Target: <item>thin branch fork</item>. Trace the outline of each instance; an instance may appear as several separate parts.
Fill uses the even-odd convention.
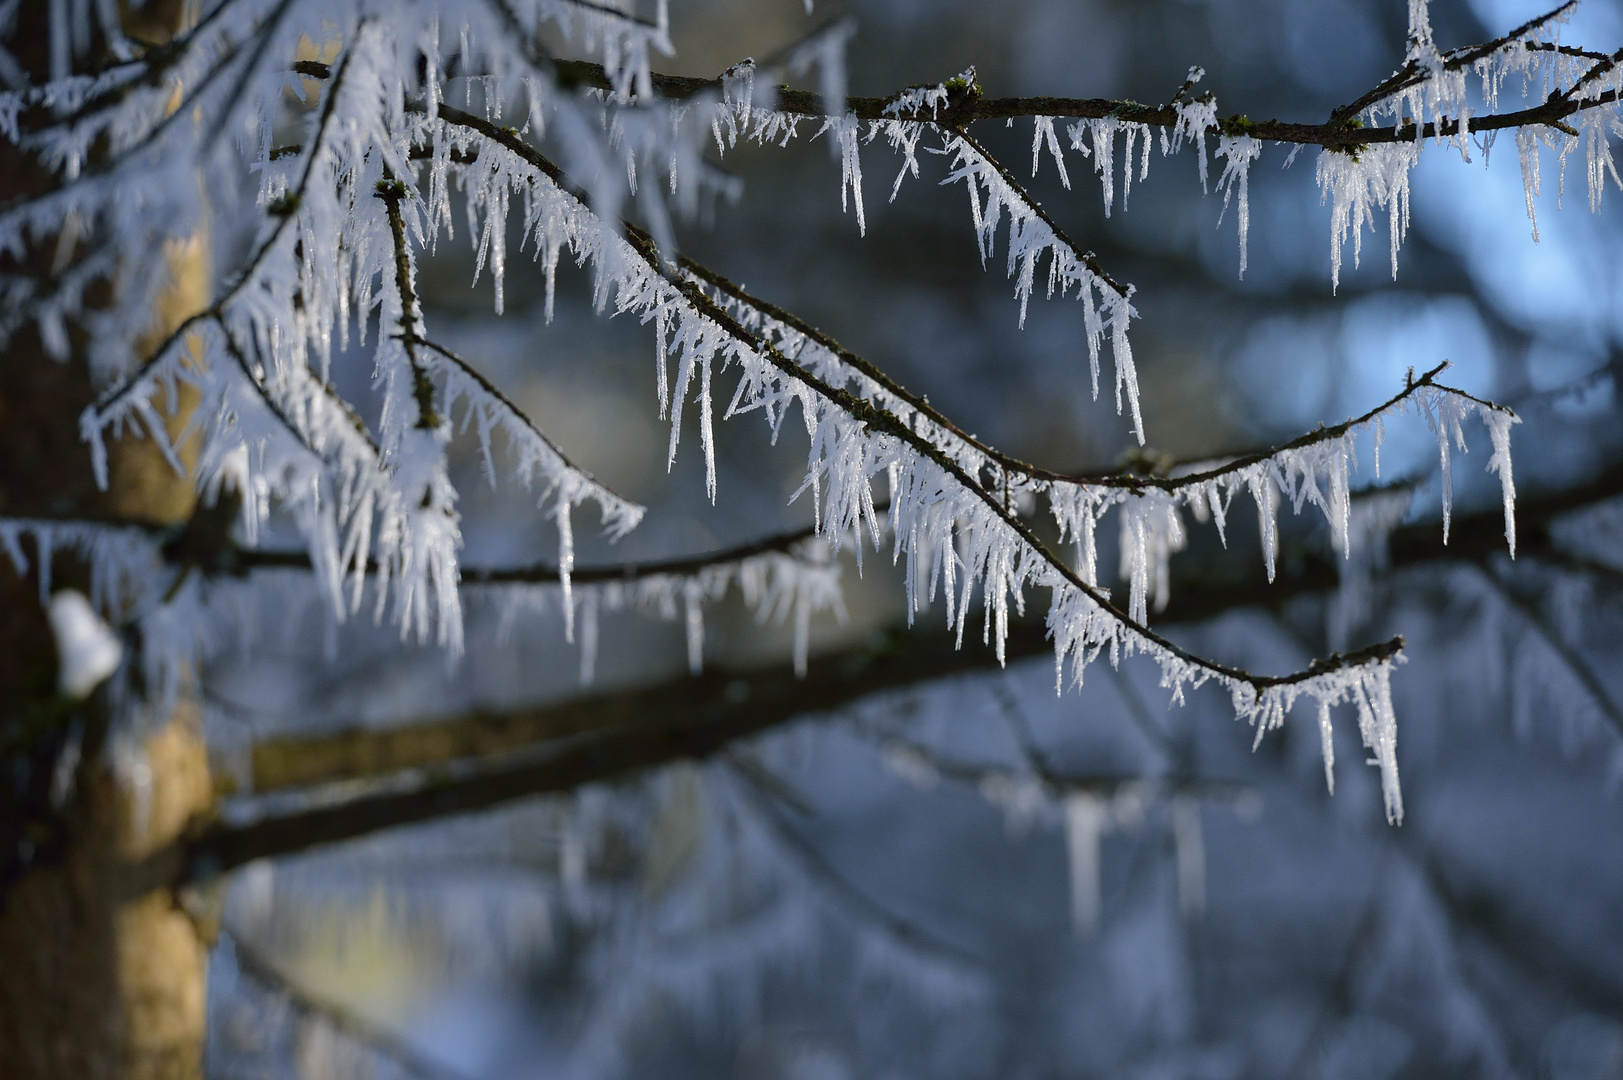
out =
[[[408,348],[423,348],[436,355],[476,383],[482,391],[496,401],[551,450],[568,469],[596,482],[595,478],[572,462],[557,444],[541,430],[539,426],[502,391],[467,361],[445,346],[413,332],[407,332],[401,336]]]
[[[417,428],[427,430],[441,427],[442,421],[435,406],[433,386],[419,358],[417,350],[422,329],[418,302],[414,285],[415,276],[400,204],[409,194],[406,185],[394,177],[391,171],[385,169],[385,177],[377,183],[376,196],[385,203],[393,249],[397,292],[401,306],[399,337],[406,352],[413,379],[413,396],[418,409]]]
[[[1117,281],[1105,271],[1093,252],[1084,249],[1069,238],[1059,224],[1025,188],[1013,172],[968,133],[967,126],[961,124],[948,126],[943,129],[952,137],[958,139],[990,165],[1044,224],[1048,226],[1057,241],[1069,248],[1091,273],[1124,299],[1131,295],[1131,287]]]

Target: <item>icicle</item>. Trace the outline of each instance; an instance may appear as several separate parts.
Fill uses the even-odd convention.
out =
[[[1410,59],[1421,58],[1434,51],[1432,30],[1429,19],[1429,0],[1408,0],[1408,54]]]
[[[1177,506],[1162,492],[1152,490],[1124,502],[1120,514],[1120,576],[1130,583],[1129,617],[1142,624],[1147,624],[1152,575],[1154,609],[1159,612],[1165,609],[1170,597],[1170,556],[1185,547],[1186,535]]]
[[[1540,141],[1539,132],[1530,126],[1516,129],[1516,137],[1524,188],[1525,207],[1531,227],[1532,237],[1535,243],[1540,240],[1536,212],[1535,201],[1541,193],[1540,165],[1538,152]]]
[[[684,586],[682,592],[685,616],[684,620],[689,672],[695,676],[701,674],[703,667],[703,654],[704,636],[701,587],[696,580],[689,580]]]
[[[1089,792],[1071,792],[1065,798],[1065,825],[1070,874],[1072,929],[1078,938],[1091,938],[1098,929],[1101,911],[1100,840],[1108,824],[1108,811],[1102,799]]]
[[[1180,102],[1176,107],[1178,122],[1174,130],[1174,153],[1178,149],[1183,139],[1188,138],[1196,144],[1199,180],[1204,194],[1208,189],[1208,165],[1205,139],[1206,133],[1217,129],[1217,105],[1215,99],[1208,95],[1200,100],[1191,102]],[[1196,72],[1204,73],[1200,68],[1191,68],[1189,77],[1191,82],[1199,81]]]
[[[565,623],[565,641],[574,643],[574,609],[572,587],[572,576],[574,564],[574,552],[571,508],[568,498],[561,499],[554,511],[559,540],[558,569]]]
[[[582,594],[580,624],[581,630],[580,679],[581,686],[591,686],[594,680],[598,646],[598,595],[596,589],[588,589]]]
[[[1507,411],[1480,406],[1479,410],[1482,420],[1488,429],[1493,449],[1493,453],[1487,465],[1487,470],[1498,475],[1501,483],[1505,522],[1505,534],[1511,558],[1515,558],[1516,540],[1516,529],[1514,512],[1515,490],[1510,449],[1510,430],[1513,425],[1520,422],[1520,418]]]
[[[1374,760],[1381,772],[1383,796],[1388,822],[1395,825],[1401,824],[1404,812],[1396,756],[1396,721],[1392,703],[1390,683],[1391,662],[1382,662],[1359,671],[1355,697],[1365,744],[1375,755]]]
[[[1201,804],[1198,798],[1184,794],[1173,797],[1171,811],[1179,896],[1180,913],[1187,919],[1197,918],[1205,909],[1205,856],[1201,816]]]
[[[717,487],[711,387],[712,371],[711,357],[707,354],[701,361],[700,407],[701,443],[706,472],[706,492],[713,506],[717,496]]]
[[[1460,422],[1466,404],[1452,395],[1428,393],[1421,396],[1420,401],[1428,423],[1437,439],[1439,456],[1443,521],[1443,542],[1447,544],[1450,531],[1453,489],[1451,443],[1464,453],[1466,446]],[[1508,441],[1508,426],[1504,434]]]
[[[1271,475],[1262,468],[1254,468],[1247,473],[1247,486],[1257,506],[1259,517],[1259,526],[1268,580],[1271,584],[1275,577],[1278,536],[1277,512],[1280,498],[1279,490]]]
[[[1328,794],[1334,795],[1334,739],[1329,703],[1321,699],[1318,703],[1318,719],[1321,743],[1321,749]]]
[[[657,395],[659,407],[658,417],[662,420],[666,419],[669,412],[669,394],[667,360],[667,315],[662,307],[656,311],[655,320]]]
[[[1114,134],[1122,125],[1115,117],[1080,121],[1067,127],[1072,148],[1085,156],[1092,156],[1094,160],[1094,170],[1100,179],[1105,218],[1110,218],[1114,197],[1114,177],[1113,162]],[[1085,134],[1091,138],[1091,147],[1084,140]]]
[[[848,194],[854,205],[860,235],[865,235],[865,217],[862,187],[862,177],[858,143],[861,122],[853,114],[843,117],[830,117],[825,123],[825,129],[833,132],[831,138],[836,145],[841,162],[841,211],[846,212]]]
[[[48,606],[51,589],[54,554],[54,528],[48,524],[43,524],[35,528],[34,535],[38,567],[39,599],[41,606]]]
[[[1056,165],[1062,185],[1066,190],[1070,190],[1070,182],[1059,144],[1054,129],[1052,117],[1038,115],[1035,119],[1035,124],[1032,151],[1032,177],[1036,178],[1042,147],[1046,145]]]
[[[1242,279],[1247,265],[1247,253],[1249,224],[1248,175],[1251,163],[1261,155],[1261,144],[1249,136],[1232,137],[1220,134],[1215,156],[1226,160],[1225,169],[1217,181],[1217,187],[1224,195],[1223,209],[1220,213],[1219,225],[1227,209],[1237,180],[1238,184],[1238,232],[1240,251],[1239,275]]]

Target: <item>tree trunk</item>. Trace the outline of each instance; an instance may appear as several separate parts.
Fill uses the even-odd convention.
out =
[[[135,754],[125,754],[119,769],[108,751],[108,716],[96,697],[76,707],[57,696],[55,646],[40,602],[37,552],[28,551],[35,564],[24,577],[0,556],[0,1074],[8,1080],[189,1080],[201,1077],[208,931],[166,889],[131,898],[126,880],[128,865],[183,833],[211,804],[211,786],[196,704],[184,699],[171,717],[151,717]],[[76,354],[65,363],[51,359],[31,327],[14,334],[0,363],[0,516],[115,517],[168,525],[186,520],[195,504],[191,481],[174,473],[148,439],[110,445],[110,490],[94,487],[88,451],[78,435],[78,415],[93,397],[79,333],[70,330]],[[203,243],[198,239],[154,256],[166,259],[175,279],[153,321],[153,341],[206,302],[207,280]],[[24,4],[8,47],[32,72],[44,71],[45,4]],[[0,146],[0,201],[49,187],[53,181],[7,143]],[[144,40],[163,40],[178,28],[181,3],[145,4],[136,32]],[[49,277],[56,242],[47,240],[5,270]],[[86,588],[88,569],[59,554],[51,578],[62,587]]]

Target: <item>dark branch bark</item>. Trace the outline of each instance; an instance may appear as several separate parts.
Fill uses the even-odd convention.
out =
[[[1087,119],[1115,118],[1124,122],[1170,128],[1181,122],[1178,106],[1193,84],[1182,86],[1170,104],[1153,106],[1129,100],[1043,96],[987,98],[977,84],[950,80],[947,104],[926,115],[899,115],[897,106],[906,90],[880,96],[847,96],[844,111],[862,121],[915,120],[960,130],[975,122],[1042,116]],[[1412,122],[1384,127],[1363,127],[1356,118],[1360,111],[1431,76],[1413,62],[1355,100],[1334,110],[1323,124],[1251,119],[1242,113],[1216,119],[1220,134],[1353,152],[1366,145],[1452,137],[1460,132],[1458,117],[1417,126]],[[1578,98],[1573,93],[1623,62],[1623,49],[1609,54],[1533,41],[1527,44],[1532,51],[1552,51],[1593,61],[1591,69],[1566,91],[1552,91],[1543,103],[1525,109],[1470,117],[1469,131],[1490,131],[1529,126],[1548,126],[1572,133],[1565,120],[1579,112],[1619,101],[1619,93],[1611,90],[1591,98]],[[601,63],[535,56],[559,86],[611,92],[614,87]],[[1444,70],[1461,70],[1536,29],[1572,5],[1568,4],[1524,24],[1505,37],[1444,53]],[[725,89],[722,77],[710,79],[653,73],[650,78],[657,97],[681,101],[705,95],[720,97]],[[830,109],[819,93],[778,86],[776,110],[811,117],[828,116]],[[305,60],[295,67],[300,74],[324,78],[326,65]]]
[[[1176,105],[1153,106],[1127,100],[1043,96],[987,98],[975,85],[952,91],[947,105],[928,117],[897,117],[894,108],[901,94],[847,97],[845,110],[860,120],[921,119],[946,127],[963,127],[978,121],[1044,116],[1089,119],[1115,118],[1125,122],[1164,127],[1175,127],[1180,120]],[[1426,124],[1417,132],[1414,123],[1376,128],[1356,127],[1351,121],[1361,109],[1417,81],[1408,70],[1349,105],[1335,111],[1323,125],[1273,120],[1254,121],[1240,113],[1218,119],[1218,131],[1229,136],[1247,135],[1260,140],[1315,145],[1334,150],[1353,150],[1365,145],[1454,136],[1459,131],[1458,119]],[[1611,91],[1583,101],[1555,91],[1542,104],[1513,112],[1471,117],[1470,131],[1486,131],[1534,125],[1559,126],[1567,118],[1583,110],[1613,103],[1619,96]],[[706,94],[721,95],[722,80],[655,74],[652,85],[659,96],[679,100]],[[559,84],[605,90],[612,88],[600,64],[582,61],[555,61]],[[821,96],[815,92],[779,87],[777,109],[809,116],[824,116],[828,110]],[[1447,67],[1466,66],[1509,38],[1456,52]],[[1623,60],[1623,50],[1609,55],[1582,53],[1597,62],[1597,68],[1607,70]]]

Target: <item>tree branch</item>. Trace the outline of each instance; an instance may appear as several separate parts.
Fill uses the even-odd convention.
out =
[[[338,805],[237,826],[214,825],[165,849],[134,870],[129,887],[135,892],[213,877],[255,859],[284,855],[390,828],[493,807],[510,800],[611,780],[679,758],[707,758],[730,743],[802,716],[837,710],[866,695],[992,666],[989,651],[955,649],[950,635],[900,631],[875,635],[859,647],[811,659],[808,677],[801,681],[780,668],[734,673],[712,672],[647,688],[596,695],[531,710],[481,713],[431,724],[376,732],[352,731],[316,739],[267,741],[254,750],[254,772],[260,790],[444,765],[453,760],[528,750],[551,753],[526,760],[432,771],[412,790],[369,795]],[[1298,568],[1265,591],[1254,580],[1205,576],[1176,595],[1168,614],[1173,621],[1187,621],[1335,586],[1335,562],[1305,553]],[[1546,541],[1544,528],[1555,515],[1623,493],[1623,465],[1588,485],[1529,502],[1524,524],[1530,547]],[[1392,566],[1401,567],[1450,558],[1471,558],[1495,545],[1480,538],[1485,528],[1465,532],[1466,542],[1446,548],[1432,528],[1408,526],[1392,535]],[[1007,653],[1014,659],[1048,651],[1042,625],[1027,620],[1011,624]],[[1496,508],[1463,518],[1483,525],[1497,518]]]
[[[347,52],[334,73],[310,146],[309,154],[295,187],[280,200],[278,221],[272,232],[258,248],[240,273],[235,283],[207,308],[185,319],[152,352],[135,373],[100,396],[91,408],[92,413],[100,414],[116,406],[145,382],[145,377],[153,371],[170,351],[201,323],[210,319],[222,320],[227,306],[247,287],[257,269],[279,241],[296,214],[297,208],[310,182],[333,116],[348,66],[354,54],[353,49]]]
[[[992,515],[1069,587],[1075,589],[1135,637],[1174,658],[1226,680],[1248,684],[1258,695],[1271,688],[1302,683],[1333,670],[1390,659],[1402,650],[1401,636],[1348,655],[1334,654],[1308,670],[1283,676],[1264,676],[1212,661],[1186,650],[1135,619],[1115,605],[1104,590],[1090,584],[1064,560],[1058,557],[1002,499],[969,475],[958,461],[893,414],[816,376],[742,325],[681,271],[663,260],[649,233],[623,222],[628,247],[681,294],[692,310],[785,375],[803,385],[867,428],[890,435],[933,463],[966,492],[982,502]],[[559,189],[588,206],[564,172],[514,132],[449,106],[440,106],[439,117],[447,123],[471,129],[532,165]]]
[[[401,307],[399,338],[407,355],[413,379],[413,397],[418,410],[417,428],[427,430],[439,427],[442,421],[435,406],[433,386],[418,356],[418,344],[422,339],[422,327],[414,283],[415,273],[410,254],[400,202],[409,195],[406,186],[386,167],[375,193],[385,204],[393,249],[396,287]]]
[[[1242,113],[1217,119],[1217,129],[1223,134],[1285,143],[1317,145],[1332,150],[1353,150],[1366,145],[1448,137],[1459,133],[1458,119],[1427,123],[1417,131],[1413,123],[1381,127],[1353,126],[1349,121],[1362,109],[1421,80],[1407,69],[1350,104],[1337,109],[1325,124],[1309,124],[1275,120],[1254,121]],[[1177,104],[1152,106],[1128,100],[1044,96],[985,98],[977,84],[949,88],[948,104],[924,121],[956,129],[980,121],[1044,116],[1089,119],[1115,118],[1123,122],[1171,128],[1180,122]],[[1535,125],[1555,126],[1577,112],[1618,101],[1618,94],[1612,90],[1589,99],[1577,99],[1557,91],[1541,104],[1514,112],[1472,116],[1470,131],[1485,131]],[[653,87],[660,97],[677,100],[724,93],[723,80],[652,74]],[[554,60],[557,84],[597,90],[613,90],[601,64],[586,61]],[[846,97],[846,112],[860,120],[881,121],[902,119],[895,108],[908,91],[904,89],[887,95]],[[777,110],[805,116],[826,116],[829,110],[819,93],[779,86]],[[1450,70],[1469,65],[1516,38],[1511,37],[1453,52],[1444,63]],[[1576,50],[1577,54],[1597,61],[1596,71],[1608,70],[1623,59],[1623,50],[1608,55]]]
[[[1519,595],[1496,573],[1489,560],[1490,556],[1483,555],[1474,560],[1480,575],[1505,605],[1513,609],[1546,645],[1579,682],[1595,706],[1619,736],[1623,738],[1623,712],[1590,666],[1577,651],[1565,641],[1536,605]]]
[[[898,106],[915,86],[881,96],[846,96],[845,112],[859,120],[878,121],[915,119],[946,129],[961,129],[974,122],[1043,116],[1094,119],[1114,118],[1127,123],[1170,128],[1181,122],[1178,106],[1190,87],[1182,87],[1171,104],[1152,106],[1130,100],[1043,96],[987,98],[973,80],[965,83],[947,82],[948,102],[925,119],[898,116]],[[1254,121],[1242,113],[1216,119],[1217,130],[1225,135],[1351,151],[1366,145],[1450,137],[1460,132],[1458,118],[1426,123],[1417,130],[1413,122],[1385,127],[1357,126],[1356,114],[1383,99],[1426,80],[1431,74],[1412,62],[1356,100],[1333,111],[1326,124],[1308,124],[1276,120]],[[1538,125],[1562,128],[1564,120],[1575,113],[1619,101],[1616,90],[1578,100],[1573,92],[1623,62],[1623,48],[1610,54],[1529,40],[1529,51],[1551,51],[1596,62],[1568,91],[1553,91],[1543,103],[1518,111],[1470,117],[1469,131],[1487,131]],[[551,74],[558,87],[610,91],[615,88],[601,63],[536,56],[531,60]],[[1443,53],[1443,70],[1458,71],[1539,29],[1576,5],[1570,1],[1495,40]],[[723,77],[710,79],[651,73],[652,87],[658,97],[678,101],[726,93]],[[829,115],[828,105],[817,92],[792,89],[785,85],[777,87],[777,111],[811,117]],[[320,79],[326,65],[304,60],[300,72]]]

